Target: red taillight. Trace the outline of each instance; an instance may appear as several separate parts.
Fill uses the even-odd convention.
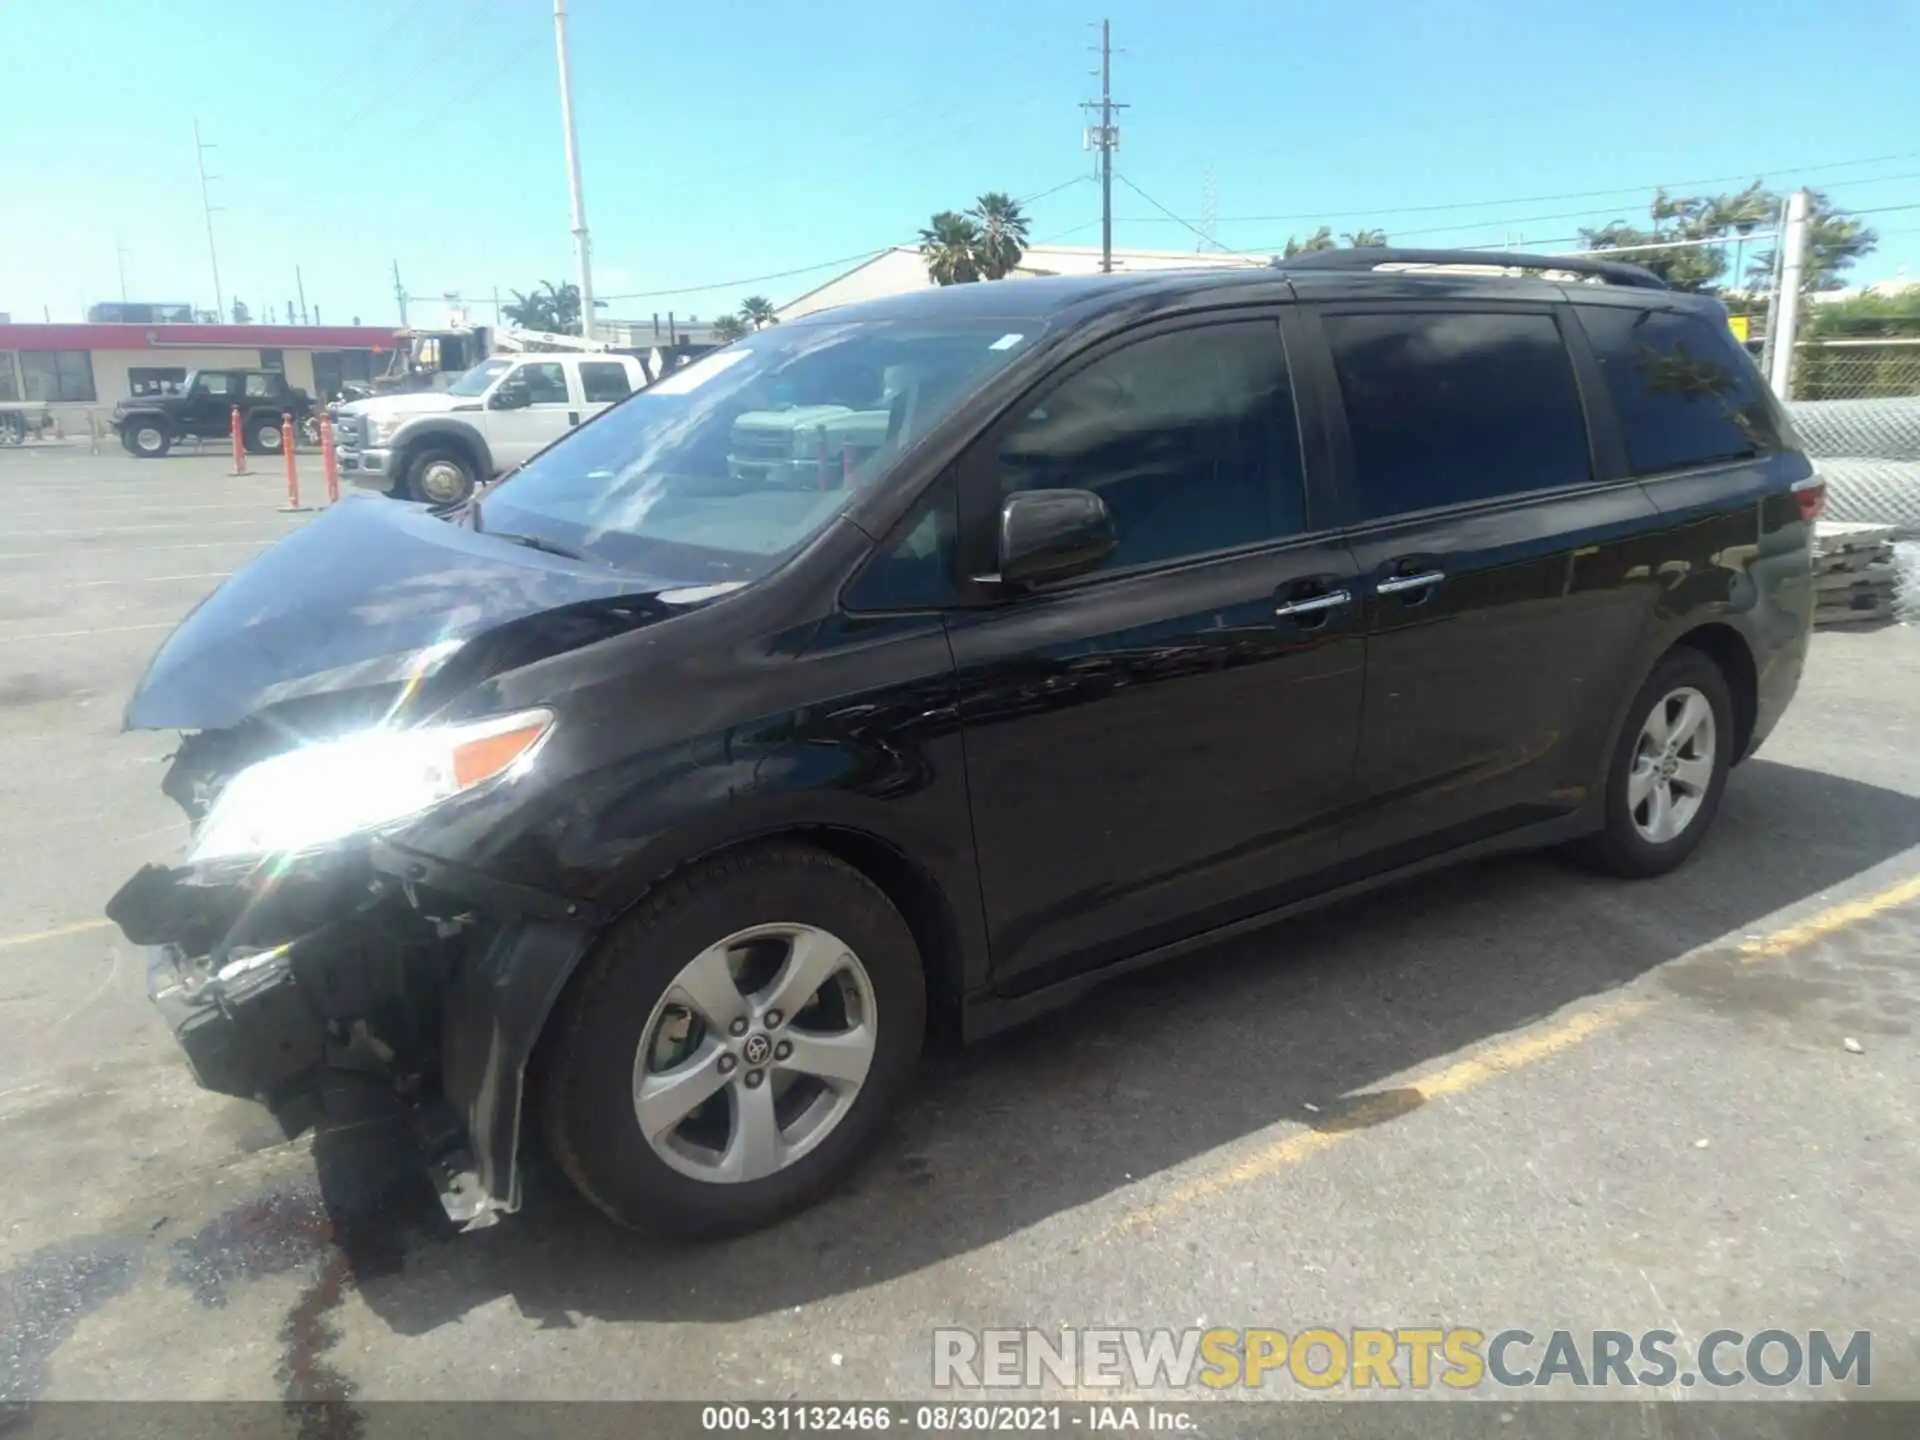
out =
[[[1816,520],[1823,511],[1826,497],[1826,488],[1823,480],[1814,477],[1794,484],[1792,493],[1802,520],[1808,522]]]

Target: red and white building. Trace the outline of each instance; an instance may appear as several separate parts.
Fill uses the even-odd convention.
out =
[[[323,399],[335,393],[344,381],[365,381],[384,368],[397,344],[393,328],[372,326],[163,324],[0,324],[0,400],[43,404],[69,433],[86,433],[93,419],[103,422],[118,402],[138,396],[167,393],[196,368],[263,368],[283,371],[290,385]]]

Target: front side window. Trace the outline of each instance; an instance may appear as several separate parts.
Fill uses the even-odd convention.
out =
[[[764,329],[676,370],[540,453],[479,503],[481,529],[537,535],[614,564],[687,584],[752,578],[771,569],[881,477],[904,451],[946,418],[989,377],[1030,347],[1040,327],[1033,320],[835,320],[827,311],[816,319]]]
[[[1016,420],[997,450],[1001,497],[1023,490],[1059,488],[1087,489],[1101,496],[1113,519],[1117,543],[1102,568],[1115,570],[1266,542],[1302,532],[1305,523],[1301,452],[1284,348],[1275,322],[1254,319],[1164,333],[1116,350],[1069,377]]]
[[[544,362],[522,365],[517,377],[526,385],[530,404],[566,404],[569,398],[564,367],[560,363]]]
[[[1586,428],[1572,366],[1555,321],[1545,313],[1333,314],[1322,319],[1341,389],[1351,442],[1354,485],[1362,515],[1370,519],[1579,483],[1591,476]]]
[[[1695,314],[1595,305],[1576,308],[1601,365],[1634,473],[1647,474],[1752,456],[1777,447],[1780,439],[1756,368],[1723,330]]]
[[[30,401],[53,402],[91,402],[96,399],[90,353],[85,351],[21,351],[19,361],[26,399]]]
[[[580,368],[584,399],[588,403],[610,403],[625,399],[632,391],[625,367],[617,363],[605,362],[582,362]]]

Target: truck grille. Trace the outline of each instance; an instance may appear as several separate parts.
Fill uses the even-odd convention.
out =
[[[360,448],[364,445],[363,422],[361,417],[349,415],[339,415],[334,418],[333,424],[336,446],[355,448]]]
[[[736,458],[755,460],[788,459],[793,453],[793,435],[791,431],[782,430],[768,431],[740,430],[734,432],[731,445]]]

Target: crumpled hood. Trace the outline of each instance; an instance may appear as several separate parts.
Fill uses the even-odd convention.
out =
[[[546,554],[436,518],[422,508],[364,496],[329,509],[230,577],[181,622],[154,657],[124,712],[126,728],[198,730],[228,728],[262,708],[301,696],[397,680],[421,668],[421,652],[454,653],[465,642],[512,621],[584,602],[654,595],[673,582]]]

